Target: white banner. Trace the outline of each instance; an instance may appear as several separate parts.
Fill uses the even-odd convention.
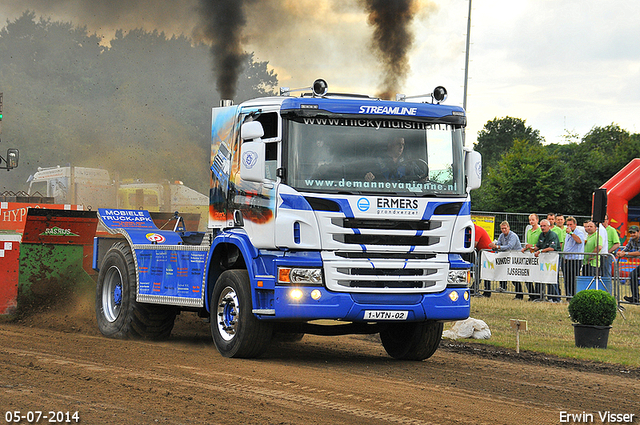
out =
[[[482,251],[480,269],[480,277],[482,280],[499,281],[507,281],[530,282],[554,284],[558,282],[558,265],[559,253],[554,251],[542,253],[537,258],[530,252],[511,251],[501,252]]]

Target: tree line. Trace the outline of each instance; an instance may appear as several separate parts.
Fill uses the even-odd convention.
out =
[[[472,194],[472,209],[480,211],[537,212],[561,212],[565,214],[590,215],[593,191],[601,186],[634,158],[640,157],[640,134],[631,134],[614,123],[604,127],[595,126],[581,139],[572,134],[566,134],[567,144],[547,144],[538,131],[526,125],[526,121],[520,118],[504,117],[489,121],[479,133],[475,147],[483,156],[483,186]],[[639,205],[637,196],[630,204]]]

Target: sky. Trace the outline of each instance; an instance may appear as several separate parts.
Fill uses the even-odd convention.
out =
[[[508,116],[524,119],[550,143],[565,143],[569,134],[582,137],[594,127],[615,123],[632,133],[640,132],[640,46],[640,2],[616,0],[603,1],[587,0],[472,0],[467,108],[467,145],[472,145],[487,121]],[[294,88],[309,87],[317,77],[328,81],[330,90],[374,95],[379,89],[382,78],[381,64],[371,46],[372,30],[360,0],[246,0],[246,23],[241,41],[246,51],[255,52],[255,59],[268,62],[277,74],[281,86]],[[446,86],[449,96],[445,103],[463,106],[466,32],[469,0],[416,0],[415,9],[410,26],[415,37],[407,54],[410,68],[400,80],[399,92],[409,96],[431,93],[436,86]],[[107,42],[117,29],[141,28],[197,37],[198,17],[196,0],[0,0],[0,23],[15,19],[28,9],[43,17],[72,22],[100,35]]]

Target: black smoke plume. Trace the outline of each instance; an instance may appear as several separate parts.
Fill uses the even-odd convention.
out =
[[[368,22],[374,27],[373,42],[374,51],[381,61],[383,66],[383,80],[381,89],[378,97],[388,99],[399,90],[400,86],[404,81],[409,71],[408,53],[413,44],[414,36],[410,28],[417,6],[415,0],[362,0],[365,10],[369,13]]]
[[[244,52],[242,46],[242,32],[246,22],[246,18],[244,10],[244,4],[252,0],[199,0],[200,24],[200,31],[205,42],[210,43],[213,62],[213,71],[216,76],[218,90],[222,99],[233,99],[236,91],[238,78],[241,72]]]

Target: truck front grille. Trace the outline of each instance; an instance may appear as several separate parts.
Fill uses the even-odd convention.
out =
[[[436,281],[407,281],[397,280],[375,281],[354,281],[340,280],[336,283],[341,286],[347,288],[358,288],[395,289],[404,288],[419,289],[431,287],[436,285]]]
[[[330,223],[344,230],[332,232],[332,240],[341,244],[376,246],[420,246],[425,247],[435,245],[441,241],[439,236],[429,236],[425,234],[441,227],[442,222],[438,221],[415,220],[411,221],[372,219],[337,218],[332,218]]]
[[[326,286],[333,291],[365,294],[382,293],[402,294],[439,292],[446,288],[449,265],[449,239],[455,218],[443,216],[430,220],[422,220],[418,217],[360,218],[339,216],[333,212],[317,213],[322,227],[327,230],[322,234],[324,252],[322,253]]]
[[[375,269],[367,268],[338,268],[337,271],[344,274],[366,276],[424,276],[435,273],[435,270],[413,269],[393,269],[373,268]]]
[[[353,259],[391,259],[414,260],[426,260],[436,258],[436,254],[426,253],[418,253],[412,252],[408,253],[402,252],[371,252],[367,251],[363,252],[357,252],[339,251],[334,253],[337,257]]]
[[[417,289],[433,287],[437,282],[434,280],[426,280],[427,276],[431,276],[437,273],[437,269],[410,268],[402,267],[404,268],[377,267],[373,268],[361,267],[339,267],[335,269],[338,277],[336,283],[341,286],[347,288],[410,288]]]
[[[441,238],[437,237],[411,236],[372,234],[355,234],[351,235],[345,234],[334,234],[334,240],[338,242],[349,244],[378,245],[399,245],[422,246],[428,246],[438,244]]]
[[[441,223],[436,221],[419,220],[415,221],[401,221],[374,219],[336,218],[332,220],[333,224],[346,228],[367,229],[403,230],[432,230],[440,227]]]

